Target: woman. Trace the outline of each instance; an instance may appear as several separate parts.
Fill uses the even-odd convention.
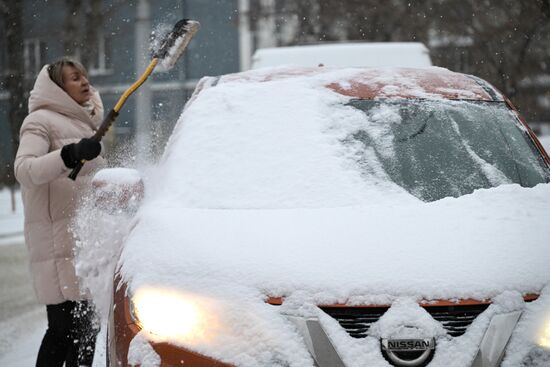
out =
[[[104,159],[100,156],[101,144],[90,139],[102,120],[103,106],[98,94],[89,83],[86,70],[79,62],[65,58],[41,69],[29,98],[29,114],[23,122],[20,132],[20,143],[15,162],[15,175],[21,186],[25,216],[25,241],[30,253],[31,270],[34,288],[39,302],[46,305],[48,326],[37,357],[37,366],[73,366],[92,366],[97,329],[92,326],[93,316],[92,307],[80,290],[74,264],[74,240],[69,229],[79,195],[86,190],[95,171],[104,165]],[[68,178],[71,169],[82,159],[87,161],[75,182]]]

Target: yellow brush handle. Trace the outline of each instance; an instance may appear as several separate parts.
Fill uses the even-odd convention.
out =
[[[158,63],[158,58],[153,58],[148,66],[145,71],[138,80],[131,85],[123,94],[118,101],[114,108],[109,113],[105,118],[101,125],[92,138],[97,141],[100,141],[118,115],[119,110],[120,110],[128,97],[138,88],[145,82],[154,69]],[[81,160],[77,165],[71,172],[68,177],[74,181],[84,164],[86,160]]]
[[[158,63],[158,58],[153,58],[148,66],[145,71],[138,80],[131,85],[123,94],[119,99],[113,110],[118,113],[129,96],[145,82],[154,69]]]

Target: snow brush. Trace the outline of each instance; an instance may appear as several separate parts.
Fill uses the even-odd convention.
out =
[[[175,64],[189,43],[191,39],[201,26],[198,21],[186,19],[182,19],[175,24],[173,28],[161,41],[158,49],[153,51],[152,59],[145,71],[138,80],[131,85],[122,95],[114,107],[107,115],[96,132],[91,138],[99,143],[102,138],[117,118],[120,110],[129,96],[137,90],[147,79],[159,63],[167,70],[171,69]],[[74,181],[84,164],[86,160],[81,160],[71,172],[68,177]]]

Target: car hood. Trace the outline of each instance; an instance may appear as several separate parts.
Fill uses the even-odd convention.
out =
[[[144,285],[161,285],[190,290],[240,287],[253,288],[263,295],[287,297],[298,292],[312,297],[318,302],[379,303],[398,296],[410,296],[423,299],[490,298],[505,290],[515,290],[522,293],[537,292],[550,280],[550,227],[547,222],[550,212],[550,185],[545,184],[523,189],[517,185],[506,185],[457,198],[447,198],[436,202],[400,205],[396,203],[385,205],[315,209],[247,210],[179,208],[173,201],[153,200],[145,202],[137,217],[137,223],[126,242],[121,258],[121,273],[132,289]]]

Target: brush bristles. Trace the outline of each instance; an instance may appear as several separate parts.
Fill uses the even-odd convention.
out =
[[[183,20],[177,23],[170,35],[170,47],[164,50],[163,55],[159,57],[161,60],[161,65],[167,70],[173,67],[187,46],[194,35],[200,28],[200,24],[198,21],[190,20]]]

